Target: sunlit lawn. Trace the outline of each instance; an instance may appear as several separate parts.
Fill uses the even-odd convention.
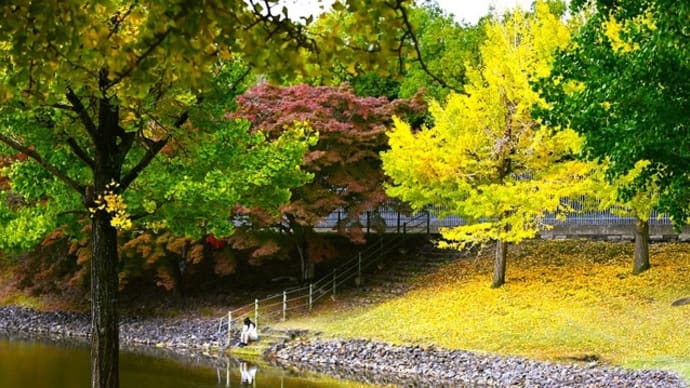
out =
[[[478,258],[456,262],[425,278],[408,295],[371,308],[343,310],[325,308],[309,317],[289,321],[285,325],[322,331],[326,336],[345,337],[361,337],[394,343],[434,344],[439,347],[528,356],[533,358],[564,361],[595,355],[601,362],[633,368],[659,368],[676,370],[690,382],[690,305],[671,307],[673,300],[690,295],[690,244],[670,243],[650,245],[653,269],[639,276],[631,275],[632,243],[569,241],[534,241],[510,248],[506,286],[497,290],[489,288],[493,252],[486,250]]]

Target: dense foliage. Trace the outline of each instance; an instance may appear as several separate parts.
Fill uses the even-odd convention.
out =
[[[309,138],[300,128],[268,141],[259,133],[249,134],[247,125],[229,121],[217,114],[225,109],[213,95],[213,80],[223,63],[239,58],[268,76],[277,77],[303,69],[307,56],[301,50],[319,54],[308,58],[319,59],[348,52],[374,64],[378,58],[370,51],[356,51],[329,38],[331,31],[309,36],[303,24],[297,24],[275,9],[275,2],[209,1],[205,2],[123,1],[64,1],[4,3],[0,7],[0,140],[7,148],[2,152],[21,152],[32,162],[14,164],[8,171],[13,191],[22,197],[20,202],[7,201],[9,193],[3,192],[3,232],[0,239],[24,249],[63,222],[74,225],[69,219],[78,210],[91,216],[92,358],[92,387],[119,386],[117,297],[119,260],[117,231],[132,228],[138,220],[144,227],[177,226],[183,233],[229,233],[233,228],[222,210],[237,202],[271,209],[289,197],[289,187],[304,182],[307,176],[297,167]],[[353,13],[366,44],[388,48],[397,35],[386,33],[407,1],[351,0],[335,5]],[[237,85],[225,84],[230,91]]]
[[[565,46],[569,38],[568,29],[557,16],[552,14],[546,4],[538,2],[535,15],[515,11],[508,19],[489,22],[486,31],[487,39],[480,48],[482,67],[468,69],[469,82],[465,86],[466,95],[450,94],[445,105],[434,103],[430,109],[435,126],[416,132],[402,120],[397,119],[393,130],[389,133],[391,150],[382,155],[385,171],[393,180],[387,191],[391,195],[409,202],[416,209],[423,209],[430,204],[440,207],[443,215],[454,214],[466,219],[468,224],[441,230],[443,237],[461,248],[469,244],[481,244],[498,239],[494,288],[504,283],[507,243],[516,243],[535,236],[542,226],[540,220],[547,211],[556,212],[562,205],[561,198],[582,193],[589,189],[587,177],[593,166],[573,159],[583,140],[573,131],[554,131],[531,117],[532,105],[543,103],[528,82],[548,72],[552,53],[556,48]]]
[[[690,81],[687,76],[690,64],[690,49],[687,40],[687,21],[690,16],[690,5],[686,2],[659,0],[636,0],[622,2],[600,1],[576,1],[572,4],[586,14],[586,21],[569,46],[558,53],[550,75],[537,86],[550,103],[549,108],[538,112],[552,126],[569,127],[586,137],[584,154],[594,160],[607,161],[609,179],[626,175],[640,161],[649,161],[638,178],[619,191],[626,201],[639,192],[649,191],[649,184],[656,184],[660,193],[658,204],[661,210],[670,214],[676,227],[684,225],[690,214],[690,175],[687,167],[690,160],[688,125],[688,113],[690,109]]]
[[[284,87],[262,84],[251,89],[238,99],[237,117],[244,117],[251,121],[254,130],[272,137],[279,136],[295,122],[303,122],[318,133],[320,139],[305,156],[303,168],[314,175],[313,181],[292,190],[290,203],[282,207],[277,217],[260,217],[264,212],[254,211],[253,227],[259,225],[279,225],[295,237],[294,243],[305,264],[322,260],[329,252],[312,229],[318,222],[337,210],[342,212],[336,232],[346,235],[352,242],[364,243],[364,231],[367,227],[380,232],[385,225],[377,210],[388,200],[383,187],[385,180],[378,153],[387,148],[387,139],[385,132],[394,114],[414,120],[422,115],[426,106],[419,96],[412,99],[401,99],[390,101],[386,98],[358,97],[347,87],[314,87],[306,85]],[[369,225],[364,224],[363,215],[369,211]],[[263,254],[272,254],[272,250],[266,250]]]

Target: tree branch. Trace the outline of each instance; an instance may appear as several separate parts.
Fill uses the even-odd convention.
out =
[[[81,195],[83,195],[85,191],[85,187],[59,170],[54,166],[43,159],[40,154],[5,135],[0,133],[0,141],[12,148],[27,155],[53,175],[71,187]]]
[[[463,91],[450,85],[437,75],[431,72],[423,58],[418,40],[414,31],[405,7],[403,6],[401,1],[398,1],[395,8],[401,12],[403,22],[406,29],[406,33],[410,38],[413,44],[418,61],[423,71],[441,86],[458,93],[464,94]]]
[[[135,138],[136,133],[134,132],[124,132],[124,130],[123,129],[121,136],[120,134],[121,139],[121,143],[118,146],[118,150],[120,154],[124,156],[128,153],[132,146]]]
[[[251,72],[252,68],[248,65],[245,70],[237,79],[233,84],[228,94],[229,95],[233,95],[237,92],[238,88]],[[200,100],[196,101],[200,103]]]
[[[111,19],[112,26],[106,39],[109,40],[112,36],[112,35],[118,31],[119,27],[130,14],[134,8],[139,2],[133,1],[123,15],[119,11],[114,14]]]
[[[95,166],[95,161],[87,154],[83,148],[82,149],[73,137],[67,137],[67,143],[70,147],[74,154],[88,166],[93,170]]]
[[[133,65],[124,71],[118,74],[116,78],[111,81],[107,84],[107,89],[117,84],[130,75],[149,54],[150,54],[162,43],[172,30],[172,27],[168,27],[164,32],[157,35],[154,41],[136,60]]]
[[[168,135],[167,137],[158,141],[151,141],[146,153],[138,163],[127,174],[120,182],[120,185],[123,191],[126,189],[153,160],[163,147],[168,143],[170,136]],[[184,124],[189,118],[189,113],[185,112],[178,118],[174,124],[174,127],[178,128]]]
[[[68,63],[76,69],[79,69],[92,76],[92,77],[96,77],[98,75],[92,70],[94,69],[89,69],[84,66],[77,63],[68,58],[67,56],[60,51],[59,51],[57,47],[53,45],[49,40],[48,43],[47,47],[51,49],[60,57],[61,57]]]
[[[129,186],[139,175],[153,160],[160,151],[169,141],[169,136],[163,139],[152,143],[148,149],[146,153],[138,163],[127,174],[120,182],[120,186],[122,191],[126,190]]]
[[[70,87],[67,90],[66,96],[68,100],[72,105],[72,110],[78,114],[83,124],[90,136],[95,140],[97,136],[97,129],[95,124],[91,117],[79,98]]]
[[[165,39],[172,31],[174,27],[169,25],[166,30],[160,33],[154,34],[154,39],[142,54],[137,58],[132,66],[122,72],[118,73],[115,79],[108,82],[106,89],[116,85],[131,74],[140,64],[143,60],[162,44]],[[173,17],[173,20],[177,22],[187,11],[186,7],[183,7],[179,13]]]
[[[49,107],[62,110],[67,110],[73,112],[75,112],[75,110],[73,106],[64,104],[56,103],[54,104],[47,105],[47,107]]]

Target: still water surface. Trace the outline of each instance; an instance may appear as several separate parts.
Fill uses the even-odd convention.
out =
[[[296,375],[278,368],[259,366],[248,363],[242,365],[239,361],[231,360],[223,367],[215,367],[130,351],[122,351],[120,358],[120,370],[121,388],[144,388],[148,387],[163,388],[251,387],[256,388],[278,387],[287,388],[303,387],[308,388],[363,388],[376,386],[312,375],[306,376]],[[88,346],[81,344],[53,344],[11,339],[0,337],[0,388],[90,388],[90,356]],[[244,368],[245,378],[254,379],[251,383],[241,382],[240,368]]]

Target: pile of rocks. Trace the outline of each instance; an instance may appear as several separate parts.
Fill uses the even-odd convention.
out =
[[[488,355],[456,350],[444,350],[414,346],[394,346],[362,340],[330,341],[311,340],[291,343],[275,348],[275,354],[278,365],[290,365],[331,374],[338,369],[340,377],[359,379],[360,377],[371,383],[392,384],[409,387],[426,386],[432,385],[454,387],[463,386],[557,387],[685,387],[683,380],[674,373],[656,370],[636,371],[619,368],[603,367],[594,362],[586,365],[565,364],[531,360],[523,358]]]

